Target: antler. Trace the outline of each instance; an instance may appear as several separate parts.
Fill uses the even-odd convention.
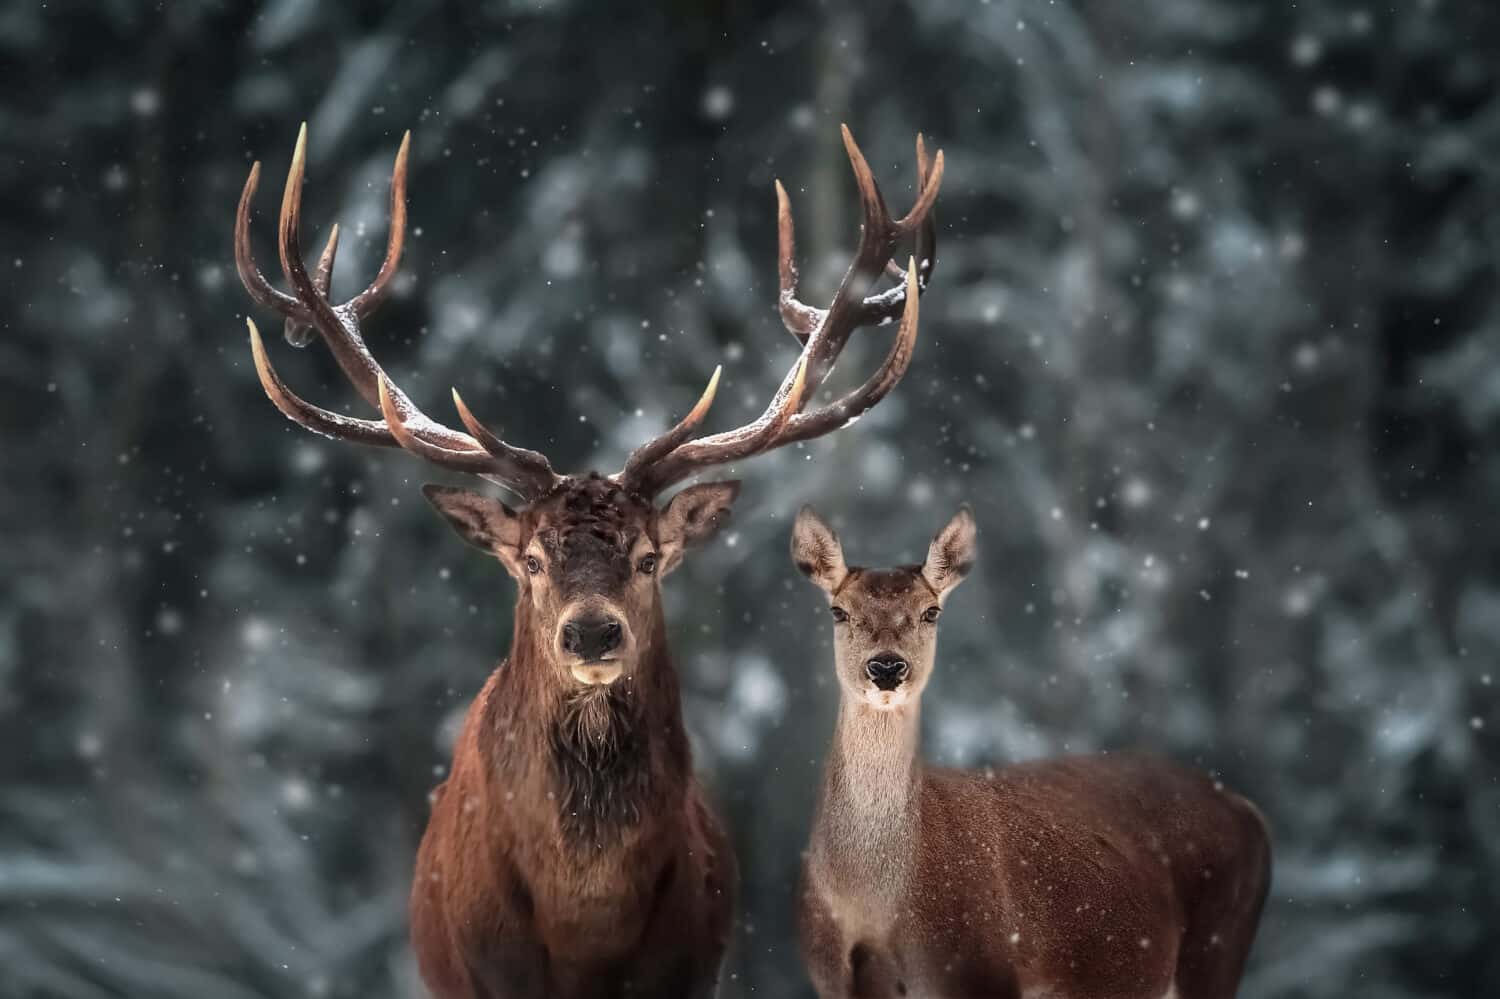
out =
[[[906,372],[917,335],[920,293],[935,264],[935,230],[930,214],[942,180],[943,154],[939,150],[929,168],[922,137],[917,138],[918,194],[912,209],[902,219],[892,219],[869,167],[846,125],[840,128],[854,174],[864,216],[860,240],[853,260],[827,309],[809,307],[796,299],[797,272],[794,261],[794,230],[789,200],[779,179],[776,183],[778,205],[780,308],[785,325],[804,344],[800,355],[762,415],[743,427],[696,440],[687,440],[707,413],[717,385],[718,370],[698,404],[677,426],[634,451],[618,478],[622,485],[649,496],[702,470],[832,432],[848,425],[883,399]],[[826,378],[855,328],[882,323],[899,314],[901,318],[897,336],[881,367],[863,385],[834,402],[806,414],[802,408]],[[898,240],[916,233],[917,252],[903,272],[890,263]],[[905,276],[902,284],[876,295],[865,295],[872,283],[886,270]]]
[[[788,197],[778,179],[776,186],[778,205],[778,241],[779,309],[784,325],[799,342],[805,342],[808,335],[826,316],[827,310],[809,306],[796,298],[799,273],[795,259],[795,229]],[[929,161],[923,136],[919,132],[915,145],[919,199],[905,218],[894,224],[904,226],[915,218],[921,220],[917,230],[915,257],[917,263],[919,291],[925,292],[933,273],[936,261],[936,228],[932,202],[924,199],[932,166]],[[906,289],[903,271],[891,261],[884,266],[888,275],[897,279],[899,283],[881,293],[864,297],[859,304],[857,326],[877,325],[898,316],[904,308]],[[868,170],[856,164],[855,172],[863,200],[866,195],[866,178],[877,199],[881,196]],[[854,143],[846,127],[843,131],[847,148]],[[940,151],[936,168],[940,177],[942,165]],[[935,183],[931,189],[932,198],[936,198],[937,188]],[[852,161],[859,151],[855,147],[850,153]]]
[[[296,423],[331,438],[405,449],[443,467],[483,476],[530,500],[549,492],[561,479],[543,454],[509,445],[482,425],[453,391],[454,401],[467,434],[431,420],[392,382],[364,344],[359,323],[377,308],[398,268],[404,240],[406,176],[411,133],[403,138],[392,173],[390,230],[385,260],[367,289],[340,305],[331,304],[329,290],[339,234],[335,224],[313,274],[309,274],[300,255],[301,198],[306,156],[306,123],[300,129],[284,191],[278,228],[280,260],[292,295],[273,287],[256,265],[249,240],[249,210],[259,182],[260,163],[253,164],[239,203],[235,228],[236,265],[243,284],[256,302],[283,315],[286,340],[300,347],[310,341],[309,327],[318,332],[361,397],[382,414],[382,421],[349,417],[310,404],[293,393],[275,372],[254,321],[247,319],[255,365],[264,389],[277,408]]]
[[[779,243],[780,307],[785,324],[802,343],[802,350],[761,416],[739,428],[692,441],[714,399],[721,371],[717,368],[700,400],[676,426],[635,450],[616,479],[631,490],[648,497],[700,471],[841,429],[878,403],[903,376],[909,364],[918,328],[919,298],[934,267],[935,232],[931,212],[942,179],[943,155],[940,150],[929,166],[921,136],[917,138],[918,196],[909,214],[892,220],[868,165],[846,126],[841,131],[858,187],[864,218],[857,253],[827,309],[809,307],[797,300],[793,224],[786,190],[777,182]],[[300,425],[331,438],[405,449],[437,465],[487,478],[532,501],[563,481],[543,454],[509,445],[484,426],[453,391],[453,400],[466,433],[429,419],[390,379],[365,345],[359,325],[379,304],[397,270],[404,241],[406,174],[411,133],[404,136],[392,174],[390,231],[385,258],[376,277],[364,291],[339,306],[328,298],[340,230],[334,225],[314,272],[309,273],[300,255],[301,199],[306,157],[306,125],[299,134],[285,186],[278,229],[279,255],[291,295],[272,286],[256,265],[249,240],[249,211],[259,181],[260,163],[253,164],[239,203],[235,229],[236,265],[250,297],[283,316],[285,339],[299,347],[310,341],[310,329],[320,335],[359,394],[382,415],[380,420],[349,417],[311,404],[290,391],[273,367],[256,325],[247,319],[255,365],[263,387],[276,407]],[[900,314],[898,334],[883,363],[861,387],[809,413],[802,410],[826,378],[855,328],[887,322]],[[904,271],[890,263],[897,241],[915,233],[917,253]],[[865,294],[883,271],[905,279],[884,293]]]

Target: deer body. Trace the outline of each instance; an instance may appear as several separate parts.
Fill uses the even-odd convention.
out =
[[[764,411],[743,427],[698,437],[719,383],[717,369],[698,403],[673,427],[635,449],[615,475],[560,476],[545,455],[507,443],[477,419],[455,392],[453,399],[463,430],[434,421],[394,384],[366,345],[361,326],[388,289],[403,250],[409,134],[400,147],[392,180],[392,220],[385,260],[370,287],[338,306],[328,297],[339,235],[335,225],[314,272],[305,266],[299,245],[306,128],[296,144],[282,200],[277,247],[290,294],[274,287],[255,265],[248,225],[260,164],[251,167],[234,227],[237,271],[253,300],[283,315],[287,340],[304,346],[316,332],[377,419],[352,417],[307,403],[284,384],[253,321],[248,323],[256,370],[267,396],[292,421],[327,437],[404,450],[439,466],[496,483],[524,500],[519,510],[471,490],[427,485],[426,496],[463,538],[500,562],[518,584],[511,651],[469,710],[447,779],[437,791],[417,862],[410,907],[413,943],[423,977],[436,999],[598,999],[633,996],[705,997],[713,994],[729,933],[735,871],[727,840],[694,781],[675,671],[667,647],[660,580],[720,529],[739,491],[733,480],[686,486],[659,507],[655,497],[702,471],[840,430],[877,404],[905,375],[916,339],[919,295],[935,265],[935,229],[930,213],[942,178],[942,152],[931,161],[917,138],[917,201],[906,217],[891,218],[866,161],[846,128],[843,134],[864,214],[856,255],[827,309],[798,301],[792,217],[786,192],[777,182],[780,311],[802,349]],[[900,318],[885,361],[863,385],[823,405],[810,404],[855,329]],[[914,238],[916,252],[904,272],[890,264],[897,242]],[[866,295],[886,272],[904,279],[899,285]]]
[[[593,728],[579,716],[594,709],[527,681],[537,675],[523,642],[490,678],[469,711],[455,752],[453,773],[435,793],[431,819],[418,856],[411,900],[412,938],[424,976],[439,997],[709,995],[730,930],[734,871],[729,844],[694,781],[686,736],[682,729],[676,680],[659,630],[649,641],[627,701],[616,696]]]
[[[883,571],[846,568],[835,535],[808,511],[800,516],[793,551],[800,567],[828,590],[835,612],[841,703],[804,870],[798,906],[804,957],[820,996],[1031,997],[1045,999],[1230,999],[1243,969],[1270,881],[1269,840],[1255,807],[1206,777],[1149,757],[1120,754],[1070,757],[980,773],[925,767],[920,756],[920,694],[931,672],[937,612],[972,560],[973,526],[965,511],[934,540],[926,565]]]

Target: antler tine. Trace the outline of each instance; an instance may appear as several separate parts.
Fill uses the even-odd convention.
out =
[[[772,403],[776,416],[760,418],[766,423],[752,441],[746,430],[724,433],[682,445],[660,462],[645,478],[651,493],[660,491],[706,467],[737,460],[789,444],[822,436],[849,425],[880,402],[908,371],[919,328],[919,300],[916,263],[913,257],[908,264],[904,286],[907,294],[897,336],[880,368],[861,386],[836,401],[809,413],[797,413],[790,402],[803,391],[808,361],[805,352],[799,361],[789,388]]]
[[[551,484],[545,485],[527,470],[507,466],[495,456],[483,451],[458,450],[436,444],[422,438],[408,428],[405,420],[395,404],[395,386],[382,377],[378,388],[382,414],[386,425],[402,448],[434,464],[457,471],[490,477],[530,500],[544,493]]]
[[[813,412],[800,414],[793,419],[778,441],[777,446],[819,437],[849,425],[880,402],[906,373],[913,353],[919,326],[919,295],[916,259],[912,257],[909,261],[903,288],[905,292],[903,313],[896,338],[880,368],[861,386],[840,399]]]
[[[288,388],[273,367],[255,322],[247,318],[253,358],[263,388],[277,409],[294,422],[313,432],[335,439],[371,445],[404,449],[440,466],[480,476],[507,488],[528,501],[542,495],[554,486],[558,478],[542,455],[521,449],[513,450],[539,459],[544,469],[502,461],[499,455],[450,449],[425,441],[412,432],[396,410],[388,381],[380,382],[383,422],[350,417],[329,411],[303,400]]]
[[[639,470],[645,493],[656,492],[705,468],[830,433],[850,423],[881,401],[907,372],[918,331],[921,266],[915,256],[910,258],[899,289],[866,298],[863,290],[885,270],[899,238],[917,232],[917,252],[930,254],[932,209],[942,180],[942,152],[929,164],[921,135],[917,140],[918,195],[912,210],[899,220],[892,220],[867,161],[846,126],[841,131],[860,197],[864,222],[856,252],[828,309],[811,309],[796,299],[795,232],[785,188],[777,182],[779,304],[784,323],[803,343],[802,353],[764,414],[748,426],[693,441],[685,440]],[[898,333],[882,365],[863,385],[833,402],[804,415],[802,409],[830,371],[855,328],[896,314],[902,315]]]
[[[629,488],[639,483],[643,473],[651,464],[668,454],[691,437],[706,416],[714,400],[722,371],[722,364],[715,369],[704,391],[695,405],[676,425],[666,432],[640,446],[632,452],[617,478]]]
[[[294,422],[314,432],[334,439],[351,440],[359,443],[389,447],[400,447],[399,442],[383,422],[354,418],[335,413],[307,402],[291,391],[282,380],[272,365],[257,327],[253,320],[246,317],[253,359],[259,379],[264,390],[277,409]]]
[[[896,240],[915,231],[920,291],[925,291],[936,262],[936,223],[931,211],[941,184],[944,155],[939,151],[934,162],[929,162],[922,134],[916,136],[917,198],[911,210],[899,220],[891,219],[867,163],[846,126],[843,135],[866,217],[856,258],[856,265],[867,250],[875,251],[883,239],[893,247]],[[778,268],[780,280],[779,309],[785,326],[799,342],[805,342],[810,333],[827,318],[828,310],[806,305],[796,298],[798,272],[795,262],[794,226],[789,201],[778,180]],[[882,271],[901,282],[884,292],[863,297],[856,307],[856,327],[882,323],[902,313],[905,293],[904,271],[888,259],[868,277],[871,281]],[[850,280],[857,268],[851,267],[840,287],[840,297],[858,290]],[[881,236],[871,240],[872,228]]]
[[[508,444],[476,418],[464,402],[456,389],[451,389],[451,395],[460,419],[473,437],[485,451],[505,468],[513,471],[517,478],[534,484],[538,495],[551,489],[559,479],[546,456],[538,452]]]
[[[358,317],[351,304],[336,308],[319,292],[300,255],[301,204],[306,162],[307,129],[305,122],[300,129],[284,189],[278,229],[278,249],[283,266],[297,299],[310,312],[310,320],[357,391],[375,408],[380,409],[380,382],[387,381],[393,405],[411,431],[428,441],[450,450],[483,452],[480,445],[467,435],[443,426],[425,415],[389,378],[370,352],[358,330]]]
[[[746,426],[682,444],[638,473],[638,487],[641,495],[653,495],[705,468],[748,458],[777,446],[782,435],[799,411],[806,386],[809,361],[805,350],[761,416]]]
[[[368,317],[382,301],[398,269],[403,250],[406,221],[406,188],[411,134],[409,130],[403,136],[392,173],[389,232],[386,255],[377,274],[368,287],[342,306],[334,306],[334,312],[349,310],[358,318]],[[331,276],[338,243],[338,228],[335,223],[313,276],[313,287],[326,299],[330,299]],[[285,325],[285,338],[295,346],[305,346],[312,338],[306,317],[295,319],[289,316]],[[246,195],[242,200],[240,218],[244,222],[237,221],[237,236],[242,228],[245,232],[245,245],[248,254],[248,203],[259,168],[256,163]],[[257,275],[266,293],[284,298],[293,306],[301,303],[269,286],[262,276]],[[289,282],[293,283],[293,273],[283,258],[284,271]],[[300,214],[300,176],[295,207]],[[298,141],[305,144],[305,123]]]
[[[278,250],[283,269],[298,301],[309,316],[307,321],[316,328],[357,391],[372,406],[379,408],[378,382],[384,374],[356,331],[340,317],[325,295],[320,295],[303,263],[300,253],[301,202],[306,160],[307,128],[305,121],[300,128],[284,188],[278,226]]]
[[[340,233],[339,225],[335,223],[331,227],[327,243],[321,254],[316,268],[312,275],[314,288],[325,298],[330,298],[332,273],[334,268]],[[311,327],[288,316],[284,322],[283,333],[284,339],[290,344],[297,347],[304,347],[311,342],[313,334]]]
[[[863,206],[866,226],[874,222],[879,230],[887,229],[891,221],[884,199],[867,161],[846,124],[841,124],[840,129],[844,146],[855,176],[856,186]]]
[[[306,165],[307,127],[300,127],[284,189],[278,224],[278,254],[294,294],[288,295],[272,287],[253,261],[248,234],[249,208],[259,181],[259,163],[253,166],[240,200],[235,229],[236,264],[243,282],[256,302],[278,311],[285,319],[287,339],[305,344],[304,331],[309,326],[318,332],[359,394],[382,414],[384,422],[346,417],[307,403],[289,390],[272,367],[265,347],[254,324],[250,324],[253,355],[263,388],[279,410],[299,424],[327,436],[382,446],[403,448],[441,466],[483,476],[531,500],[551,489],[559,479],[543,455],[508,445],[482,427],[459,401],[461,419],[481,432],[471,436],[430,419],[391,381],[365,345],[358,322],[376,307],[396,274],[404,244],[406,179],[411,133],[404,135],[392,175],[390,230],[385,259],[375,278],[365,290],[343,305],[333,305],[328,295],[339,242],[339,226],[333,226],[314,273],[309,274],[300,253],[302,190]]]
[[[940,150],[935,167],[928,157],[923,136],[919,133],[916,139],[917,177],[918,199],[906,216],[897,223],[909,231],[915,220],[920,220],[916,241],[916,254],[919,289],[924,291],[930,280],[936,260],[936,235],[935,214],[932,209],[941,183],[943,163]],[[882,299],[904,295],[904,271],[894,262],[887,262],[887,274],[903,283],[873,298]]]
[[[822,319],[824,311],[801,303],[796,297],[799,274],[795,257],[795,226],[788,196],[780,180],[774,181],[777,198],[779,295],[778,306],[785,326],[802,343]]]
[[[339,243],[340,227],[335,223],[330,228],[329,237],[321,254],[313,276],[314,287],[324,298],[330,298],[332,274]]]
[[[930,214],[938,193],[944,168],[943,151],[938,151],[933,162],[929,164],[923,136],[919,133],[916,139],[917,178],[918,196],[908,214],[894,223],[905,234],[915,230],[930,218]]]
[[[390,217],[386,255],[376,276],[365,290],[349,301],[348,306],[357,316],[364,318],[372,312],[383,299],[398,269],[403,250],[407,208],[406,203],[407,174],[411,134],[408,129],[403,137],[392,172]]]
[[[257,160],[252,165],[243,188],[236,214],[234,237],[235,258],[237,271],[246,290],[257,304],[292,317],[307,318],[307,311],[296,299],[271,285],[259,268],[255,260],[249,234],[249,213],[259,182],[261,164]]]
[[[930,163],[926,149],[923,134],[919,132],[916,138],[915,147],[917,166],[917,186],[919,197],[927,185],[930,168]],[[919,240],[925,239],[930,243],[934,241],[930,237],[934,236],[934,220],[929,209],[919,234]],[[904,290],[905,271],[894,260],[886,262],[886,275],[903,282],[900,289]],[[927,265],[923,251],[924,247],[919,244],[917,256],[919,263],[919,282]],[[906,218],[910,218],[916,211],[915,205]],[[893,288],[888,290],[886,295],[897,290]]]
[[[841,282],[833,304],[827,310],[810,307],[795,299],[797,272],[792,256],[794,249],[794,227],[788,199],[778,181],[778,228],[780,287],[780,308],[785,325],[801,341],[806,342],[813,332],[828,326],[830,313],[841,308],[847,311],[863,300],[863,285],[873,281],[882,271],[885,261],[877,257],[889,258],[889,246],[894,246],[896,231],[869,165],[846,125],[841,125],[841,136],[854,176],[863,214],[860,238],[854,259]],[[842,346],[840,341],[834,350],[821,349],[813,354],[814,385],[820,384],[833,357]]]
[[[805,349],[810,358],[811,384],[814,389],[826,378],[854,329],[861,325],[865,317],[864,290],[879,276],[894,249],[899,232],[889,214],[869,166],[847,126],[841,127],[845,148],[855,177],[863,212],[862,228],[855,255],[818,327],[809,337]]]

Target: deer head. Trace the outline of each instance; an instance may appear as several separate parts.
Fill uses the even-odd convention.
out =
[[[526,626],[517,628],[539,640],[536,659],[556,666],[560,680],[590,685],[611,684],[634,668],[639,648],[652,638],[661,618],[659,579],[680,564],[684,552],[710,539],[728,516],[739,489],[738,482],[713,482],[687,487],[659,509],[607,478],[594,477],[573,481],[519,512],[492,498],[474,491],[434,485],[424,487],[424,494],[466,540],[499,559],[519,585]]]
[[[934,662],[939,618],[945,600],[971,569],[975,554],[976,526],[970,509],[966,504],[932,540],[924,563],[888,569],[869,569],[847,566],[838,536],[810,506],[804,506],[795,520],[791,544],[793,563],[827,594],[834,623],[836,675],[847,697],[879,710],[893,710],[916,702],[930,677]]]
[[[731,480],[689,486],[660,506],[656,497],[697,473],[839,430],[878,403],[905,374],[917,334],[919,295],[933,271],[935,236],[931,210],[942,178],[942,152],[929,163],[921,137],[917,138],[917,203],[903,219],[892,219],[864,158],[846,127],[842,132],[863,207],[863,227],[855,258],[827,309],[809,307],[797,299],[792,216],[786,192],[778,181],[780,312],[802,349],[761,415],[742,427],[696,438],[713,401],[721,372],[716,368],[697,404],[675,426],[634,450],[617,474],[558,475],[544,455],[507,443],[483,425],[454,390],[453,403],[463,430],[443,425],[425,415],[392,381],[367,348],[361,328],[396,274],[404,240],[406,179],[410,134],[403,139],[393,171],[390,233],[384,262],[371,286],[341,305],[328,297],[339,230],[334,226],[315,270],[309,273],[300,254],[301,198],[306,156],[306,125],[299,133],[282,199],[277,246],[290,294],[272,287],[255,264],[249,237],[249,213],[259,178],[259,163],[252,167],[239,204],[235,236],[237,271],[254,301],[283,315],[288,342],[302,346],[316,330],[360,395],[381,418],[351,418],[304,401],[282,382],[254,322],[248,321],[252,353],[262,386],[279,410],[306,429],[337,439],[405,450],[432,463],[495,483],[521,499],[517,509],[476,491],[442,486],[426,486],[425,495],[466,541],[499,559],[519,585],[516,644],[526,643],[560,685],[605,687],[632,673],[662,630],[659,580],[678,565],[686,551],[709,540],[727,519],[740,486]],[[853,331],[900,317],[896,337],[882,364],[862,386],[835,400],[808,407]],[[917,252],[904,272],[890,264],[896,243],[914,237]],[[902,278],[893,288],[872,293],[872,285],[885,272]]]

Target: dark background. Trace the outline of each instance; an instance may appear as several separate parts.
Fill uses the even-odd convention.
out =
[[[810,295],[828,295],[855,237],[856,206],[836,127],[849,121],[895,206],[910,202],[914,132],[946,149],[939,266],[910,375],[857,429],[748,463],[733,529],[665,584],[697,763],[736,835],[745,889],[726,997],[808,995],[790,930],[790,896],[836,701],[824,608],[784,555],[792,512],[811,500],[841,528],[854,562],[914,560],[961,499],[977,507],[983,562],[951,604],[925,721],[930,756],[968,765],[1100,747],[1149,746],[1216,772],[1264,806],[1276,833],[1276,879],[1243,996],[1381,998],[1491,995],[1500,979],[1500,798],[1494,677],[1500,644],[1500,297],[1500,7],[1480,0],[1266,3],[1214,0],[729,4],[321,2],[0,5],[0,324],[0,994],[160,998],[420,995],[405,938],[404,896],[429,789],[443,774],[455,721],[507,643],[513,588],[500,569],[454,539],[416,492],[431,475],[415,458],[325,442],[288,424],[263,397],[251,366],[230,243],[234,204],[252,158],[266,160],[256,246],[274,273],[274,208],[299,121],[310,122],[307,254],[337,218],[346,235],[335,287],[346,295],[371,275],[383,248],[389,167],[403,129],[413,129],[411,238],[401,281],[367,336],[400,384],[444,418],[451,384],[517,443],[546,450],[562,469],[607,469],[691,404],[716,362],[727,365],[713,429],[757,413],[795,354],[775,315],[773,176],[791,187]],[[298,353],[273,335],[272,354],[292,385],[314,400],[362,411],[320,344]],[[886,349],[888,330],[857,337],[838,377],[854,383]]]

